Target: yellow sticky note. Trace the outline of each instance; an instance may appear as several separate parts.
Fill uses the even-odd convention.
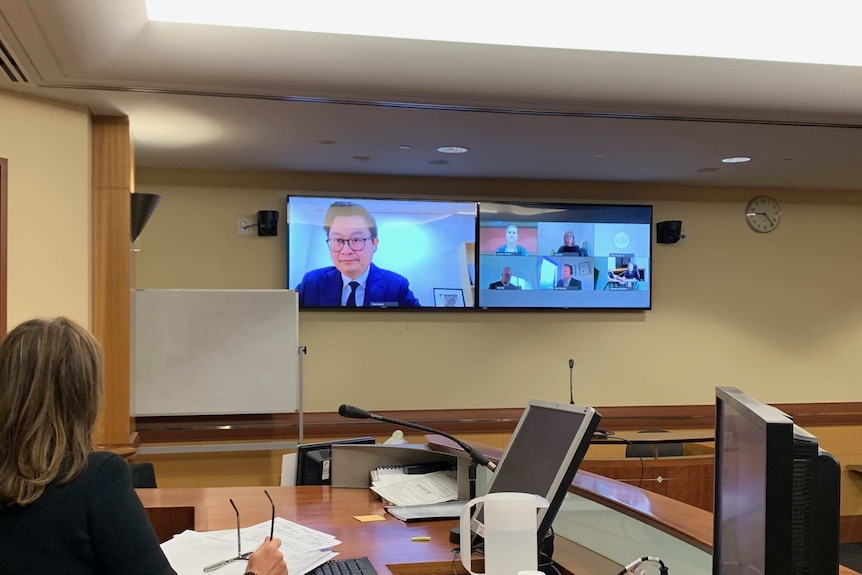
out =
[[[354,516],[355,519],[361,522],[381,521],[386,520],[384,516],[374,514],[376,515],[364,515]]]

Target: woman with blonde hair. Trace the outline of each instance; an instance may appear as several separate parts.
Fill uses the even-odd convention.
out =
[[[175,574],[161,550],[143,507],[132,486],[130,470],[124,460],[111,452],[93,452],[92,431],[100,408],[102,380],[102,351],[97,341],[79,325],[65,317],[47,320],[29,320],[11,331],[0,346],[0,524],[0,571],[5,575],[41,573],[61,573],[65,575],[128,574],[154,575]],[[247,572],[262,575],[284,575],[288,572],[279,549],[279,539],[264,542],[250,558]]]
[[[582,248],[575,243],[573,231],[571,230],[565,230],[563,238],[563,243],[557,250],[556,254],[569,253],[579,256],[584,255],[582,252]]]
[[[506,226],[505,233],[506,243],[497,248],[495,254],[521,255],[520,256],[528,255],[528,251],[518,243],[518,227],[513,224]]]

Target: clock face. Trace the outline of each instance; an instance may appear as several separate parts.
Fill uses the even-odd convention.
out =
[[[745,215],[747,224],[753,231],[761,233],[767,233],[773,231],[779,224],[781,220],[781,214],[780,207],[776,201],[766,196],[759,196],[752,199],[747,205]]]

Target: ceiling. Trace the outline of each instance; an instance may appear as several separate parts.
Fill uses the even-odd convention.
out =
[[[148,22],[143,0],[0,0],[0,88],[88,106],[96,114],[128,114],[133,128],[138,167],[217,170],[287,170],[412,175],[654,182],[698,186],[732,186],[822,189],[862,189],[862,69],[853,67],[512,47]],[[435,150],[442,145],[466,146],[470,153],[448,156]],[[750,164],[721,164],[724,156],[751,155]]]

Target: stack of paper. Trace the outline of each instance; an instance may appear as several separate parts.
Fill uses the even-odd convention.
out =
[[[180,575],[202,575],[204,566],[237,556],[237,530],[228,530],[201,532],[187,530],[162,544],[162,548],[174,570]],[[280,549],[286,561],[290,575],[304,575],[337,555],[331,548],[342,543],[333,536],[278,517],[275,519],[274,536],[282,541]],[[242,552],[254,551],[270,533],[270,522],[266,521],[241,530],[241,542]],[[247,570],[247,561],[242,560],[233,562],[213,572],[216,575],[241,575]]]
[[[370,475],[372,484],[393,480],[396,481],[401,477],[405,477],[405,474],[402,466],[390,466],[388,467],[379,467],[370,471]]]
[[[376,482],[372,482],[371,489],[385,500],[396,506],[402,506],[437,503],[455,500],[457,499],[457,481],[454,471],[438,471],[432,473],[413,475],[400,473],[390,474],[381,474]]]

